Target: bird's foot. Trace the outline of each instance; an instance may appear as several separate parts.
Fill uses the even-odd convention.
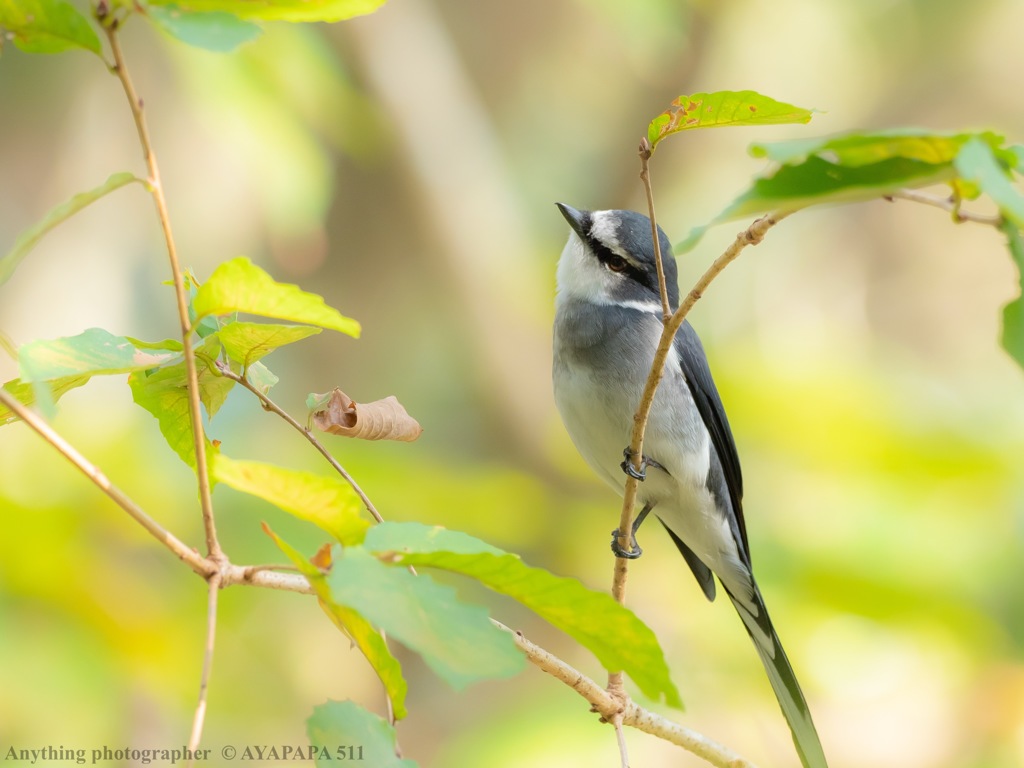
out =
[[[632,461],[635,455],[631,447],[627,446],[623,451],[624,459],[620,466],[624,473],[633,478],[643,482],[646,478],[646,471],[647,467],[652,467],[663,470],[663,466],[656,461],[645,456],[641,456],[639,470],[634,466]]]
[[[631,530],[630,542],[631,541],[630,549],[623,548],[619,543],[619,529],[612,530],[612,537],[611,548],[616,557],[626,559],[636,559],[640,557],[643,551],[636,540],[636,534],[639,528],[654,507],[655,502],[648,501],[641,510],[633,522]],[[660,466],[653,462],[649,462],[653,466]]]
[[[636,539],[635,535],[631,535],[631,549],[624,549],[619,542],[619,529],[613,529],[612,534],[611,549],[615,556],[619,558],[633,560],[639,558],[643,552]]]

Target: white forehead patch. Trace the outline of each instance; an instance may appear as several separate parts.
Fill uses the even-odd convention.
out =
[[[591,213],[591,227],[590,232],[591,236],[606,246],[615,254],[635,264],[636,260],[629,255],[622,247],[618,239],[616,229],[616,218],[611,211],[596,211]]]

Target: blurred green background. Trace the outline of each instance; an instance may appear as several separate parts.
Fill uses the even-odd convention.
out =
[[[148,113],[182,257],[202,279],[222,260],[245,253],[279,278],[316,292],[365,326],[359,342],[328,332],[270,357],[279,404],[300,415],[306,393],[339,386],[360,401],[396,394],[426,428],[418,443],[396,446],[327,440],[386,517],[460,528],[597,589],[609,587],[613,562],[607,546],[619,503],[581,464],[552,408],[549,362],[555,263],[568,232],[553,202],[588,208],[644,207],[635,149],[648,121],[681,92],[749,88],[819,111],[810,125],[714,131],[676,137],[660,149],[652,167],[661,225],[676,239],[715,214],[763,166],[744,154],[748,142],[908,124],[934,129],[993,128],[1021,141],[1024,4],[1011,0],[829,0],[460,2],[456,0],[394,0],[374,15],[333,26],[268,25],[262,38],[232,55],[210,54],[161,37],[140,18],[126,26],[123,45]],[[997,346],[999,307],[1016,294],[1016,275],[998,234],[908,202],[806,211],[786,221],[719,278],[690,317],[703,336],[740,448],[755,572],[808,697],[833,768],[992,768],[1024,765],[1024,375]],[[0,431],[0,746],[173,747],[187,741],[203,653],[205,586],[21,424]],[[233,588],[223,593],[204,746],[306,743],[304,719],[324,698],[350,698],[383,713],[382,693],[368,667],[308,597]],[[116,80],[87,53],[29,57],[6,45],[0,63],[0,252],[51,206],[123,169],[144,173],[132,122]],[[165,254],[150,199],[132,186],[104,199],[48,236],[0,292],[0,328],[18,343],[101,328],[156,340],[177,334]],[[629,603],[661,638],[688,711],[667,713],[766,767],[795,764],[790,737],[749,640],[728,604],[707,604],[671,542],[652,524],[629,580]],[[531,668],[515,679],[452,691],[405,652],[411,715],[397,727],[404,753],[426,767],[618,765],[614,736],[571,690]],[[203,540],[192,478],[118,378],[95,381],[65,397],[54,426],[163,524],[197,547]],[[237,391],[209,428],[227,454],[330,473],[304,441]],[[281,561],[260,520],[311,553],[323,536],[269,506],[220,487],[215,493],[222,544],[235,563]],[[592,657],[518,607],[465,587],[466,598],[487,600],[496,616],[596,679],[604,674]],[[627,734],[634,766],[699,766],[702,761],[636,731]],[[739,226],[718,228],[679,263],[684,288],[726,246]],[[0,381],[16,376],[14,364],[1,358]]]

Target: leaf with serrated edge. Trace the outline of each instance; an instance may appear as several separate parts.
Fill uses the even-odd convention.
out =
[[[510,677],[521,672],[525,658],[516,648],[511,636],[494,626],[483,607],[462,603],[452,588],[437,583],[425,574],[413,575],[403,568],[395,568],[381,562],[362,547],[345,547],[338,552],[330,572],[326,577],[331,594],[331,601],[356,610],[374,625],[421,655],[428,666],[454,688],[460,689],[477,680]]]
[[[340,760],[351,759],[348,749],[358,749],[358,764],[380,768],[417,768],[417,764],[411,760],[396,756],[396,735],[393,727],[385,720],[350,701],[328,701],[324,704],[316,707],[307,722],[307,734],[318,755],[316,762],[317,768],[323,768],[334,765]],[[328,757],[321,757],[325,751]]]
[[[360,327],[358,322],[343,315],[326,304],[321,296],[303,291],[295,285],[279,283],[245,257],[238,257],[220,265],[199,289],[193,301],[193,308],[198,318],[238,312],[313,325],[336,330],[354,337],[359,337]]]
[[[271,324],[236,321],[224,325],[217,334],[230,358],[246,367],[278,348],[321,333],[322,329],[316,326]]]
[[[0,35],[5,30],[13,37],[14,43],[19,49],[29,53],[56,53],[75,48],[82,48],[102,57],[102,50],[98,36],[86,18],[72,5],[62,0],[0,0]]]
[[[313,523],[346,545],[358,544],[362,540],[370,523],[359,515],[360,500],[350,485],[341,480],[308,472],[287,469],[266,463],[233,459],[221,454],[213,464],[213,473],[219,481],[239,491],[262,498],[298,518]]]
[[[407,687],[399,662],[391,653],[382,635],[373,628],[371,624],[356,611],[333,602],[322,572],[291,545],[284,541],[264,523],[263,529],[306,578],[318,596],[321,607],[337,627],[358,646],[380,679],[391,702],[395,718],[402,719],[407,713],[405,702]]]
[[[648,141],[653,149],[668,136],[681,131],[701,128],[799,123],[808,123],[812,116],[812,111],[779,101],[750,90],[742,91],[723,91],[678,96],[666,111],[650,122],[648,129]]]
[[[146,183],[130,173],[122,172],[111,175],[104,183],[93,189],[76,195],[69,200],[50,210],[42,219],[19,236],[9,252],[0,258],[0,286],[11,277],[18,266],[36,244],[51,230],[67,219],[93,202],[115,190],[132,182]],[[1,7],[10,0],[0,0]],[[0,18],[0,28],[4,25]]]
[[[664,655],[653,632],[630,611],[605,593],[590,590],[574,579],[557,577],[542,569],[527,566],[520,558],[463,533],[415,523],[383,523],[370,530],[364,542],[365,548],[396,564],[439,568],[474,578],[491,589],[514,598],[591,650],[608,671],[625,671],[649,699],[663,700],[673,707],[682,707],[679,693],[670,678]]]

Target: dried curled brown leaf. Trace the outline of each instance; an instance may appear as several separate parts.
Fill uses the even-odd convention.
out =
[[[394,396],[364,404],[356,403],[339,389],[334,389],[329,398],[317,395],[310,396],[326,403],[312,412],[311,417],[314,425],[320,430],[333,434],[368,440],[393,440],[410,442],[416,440],[422,432],[422,428]]]

